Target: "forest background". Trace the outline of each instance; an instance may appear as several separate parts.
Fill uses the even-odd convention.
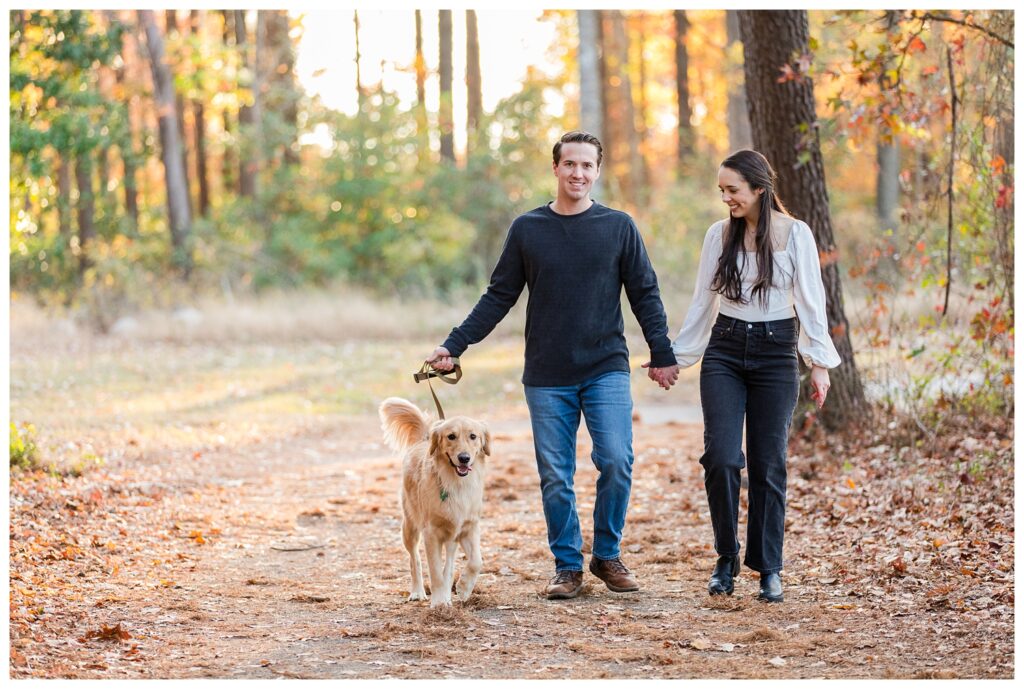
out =
[[[488,68],[489,35],[525,25],[496,10],[358,11],[184,10],[10,10],[9,175],[11,570],[12,663],[23,676],[102,676],[109,661],[57,652],[42,630],[73,640],[122,639],[111,627],[81,638],[90,618],[62,615],[64,585],[98,591],[72,573],[93,568],[112,578],[133,562],[151,562],[154,571],[178,560],[120,546],[118,537],[87,535],[82,519],[117,519],[131,499],[162,507],[218,471],[199,464],[259,438],[278,443],[274,456],[315,456],[311,428],[371,423],[383,395],[410,396],[408,375],[469,309],[485,286],[512,217],[552,199],[551,145],[564,130],[587,128],[604,141],[606,162],[594,197],[635,217],[657,271],[673,334],[683,321],[706,228],[725,215],[715,183],[718,163],[741,146],[763,150],[779,172],[783,200],[815,233],[829,299],[829,326],[844,360],[823,413],[804,403],[795,419],[791,455],[801,481],[837,480],[843,497],[822,513],[822,534],[867,520],[880,500],[888,511],[877,575],[896,588],[918,576],[921,597],[945,612],[978,611],[1012,627],[1014,350],[1014,14],[1012,10],[793,11],[657,10],[549,10],[536,12],[523,30],[523,51],[502,58],[522,62],[539,35],[551,38],[542,57],[522,65],[521,78]],[[524,307],[522,302],[478,351],[456,396],[461,409],[501,418],[518,413]],[[347,108],[330,107],[299,72],[311,21],[331,23],[333,62],[311,79],[349,73]],[[643,340],[625,305],[627,332],[636,367],[644,360]],[[368,27],[394,22],[386,41],[406,46],[393,59]],[[1007,672],[967,653],[965,676]],[[186,528],[190,547],[217,541],[215,530]],[[124,487],[132,471],[163,477]],[[156,590],[171,588],[169,574],[153,574]],[[672,394],[696,388],[692,370]],[[169,543],[184,537],[175,520]]]
[[[781,59],[760,55],[746,64],[769,63],[767,82],[813,94],[809,112],[799,112],[797,97],[750,121],[738,11],[543,11],[537,23],[552,35],[544,70],[528,64],[521,84],[485,112],[477,13],[416,12],[410,62],[380,62],[369,82],[360,49],[360,10],[326,15],[337,22],[337,61],[354,63],[353,113],[331,109],[303,89],[295,73],[304,15],[280,11],[13,11],[10,15],[11,76],[10,277],[13,303],[33,304],[104,334],[141,309],[180,310],[211,294],[229,300],[270,290],[327,289],[342,301],[356,289],[390,299],[426,298],[467,304],[486,282],[512,217],[551,198],[550,141],[576,126],[596,132],[605,142],[606,163],[596,198],[634,214],[653,255],[675,329],[683,313],[705,229],[723,215],[715,187],[716,164],[731,151],[754,144],[777,159],[787,204],[815,229],[830,297],[830,326],[848,363],[839,372],[833,428],[860,413],[864,394],[848,343],[851,335],[873,404],[913,413],[916,426],[936,428],[924,408],[955,401],[999,416],[1012,412],[1013,214],[1013,13],[1008,11],[809,12],[809,36]],[[458,25],[465,75],[453,73],[453,26]],[[387,77],[416,84],[415,101],[403,102]],[[501,22],[501,12],[481,19],[491,27]],[[423,51],[427,33],[438,54]]]

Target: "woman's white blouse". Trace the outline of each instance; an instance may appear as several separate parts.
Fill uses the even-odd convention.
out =
[[[775,265],[774,285],[770,288],[766,308],[762,307],[759,299],[751,299],[751,289],[757,275],[756,256],[753,252],[738,255],[737,260],[741,269],[742,293],[747,300],[745,304],[727,299],[710,288],[723,246],[722,236],[727,220],[712,224],[705,236],[693,298],[684,323],[672,345],[678,364],[683,367],[693,366],[702,356],[709,341],[713,325],[719,313],[750,322],[770,321],[790,318],[796,315],[801,323],[798,350],[808,366],[815,365],[827,368],[839,366],[841,360],[829,334],[825,305],[825,290],[822,282],[818,251],[810,228],[803,221],[795,220],[785,250],[772,252]]]

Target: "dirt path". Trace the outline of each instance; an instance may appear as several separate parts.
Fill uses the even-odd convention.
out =
[[[868,522],[831,519],[853,490],[823,468],[810,472],[795,456],[791,476],[784,605],[757,603],[757,576],[745,571],[732,598],[710,599],[704,589],[714,559],[699,464],[701,425],[673,422],[657,407],[643,407],[635,431],[634,487],[623,545],[624,560],[639,575],[641,593],[613,594],[589,574],[583,596],[555,603],[537,596],[551,572],[528,425],[522,408],[508,408],[489,419],[496,433],[488,481],[483,574],[472,600],[447,612],[431,612],[425,603],[407,603],[408,571],[399,533],[397,461],[382,444],[374,417],[300,430],[289,440],[198,452],[191,462],[142,450],[43,499],[26,483],[12,493],[12,676],[96,678],[437,678],[602,678],[1013,677],[1012,542],[989,563],[1001,576],[965,590],[958,579],[938,604],[934,588],[950,581],[944,569],[889,567],[862,537]],[[584,532],[589,528],[595,478],[586,433],[582,434],[577,489]]]

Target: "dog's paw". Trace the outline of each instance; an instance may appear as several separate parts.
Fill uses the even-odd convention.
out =
[[[451,607],[452,603],[450,598],[442,598],[432,597],[430,603],[430,608],[446,607]]]
[[[463,602],[467,601],[470,597],[472,593],[473,587],[463,587],[460,581],[456,589],[458,599]]]
[[[416,601],[427,600],[427,595],[423,590],[411,592],[407,600],[411,602],[412,601]]]

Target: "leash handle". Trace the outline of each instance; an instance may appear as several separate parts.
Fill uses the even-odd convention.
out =
[[[444,372],[433,369],[429,363],[425,361],[422,366],[419,372],[413,374],[414,381],[418,383],[426,379],[438,413],[439,419],[444,420],[445,416],[441,405],[437,396],[432,387],[431,378],[438,378],[445,383],[453,385],[459,382],[462,376],[462,372],[459,357],[452,357],[454,364],[453,372]]]

